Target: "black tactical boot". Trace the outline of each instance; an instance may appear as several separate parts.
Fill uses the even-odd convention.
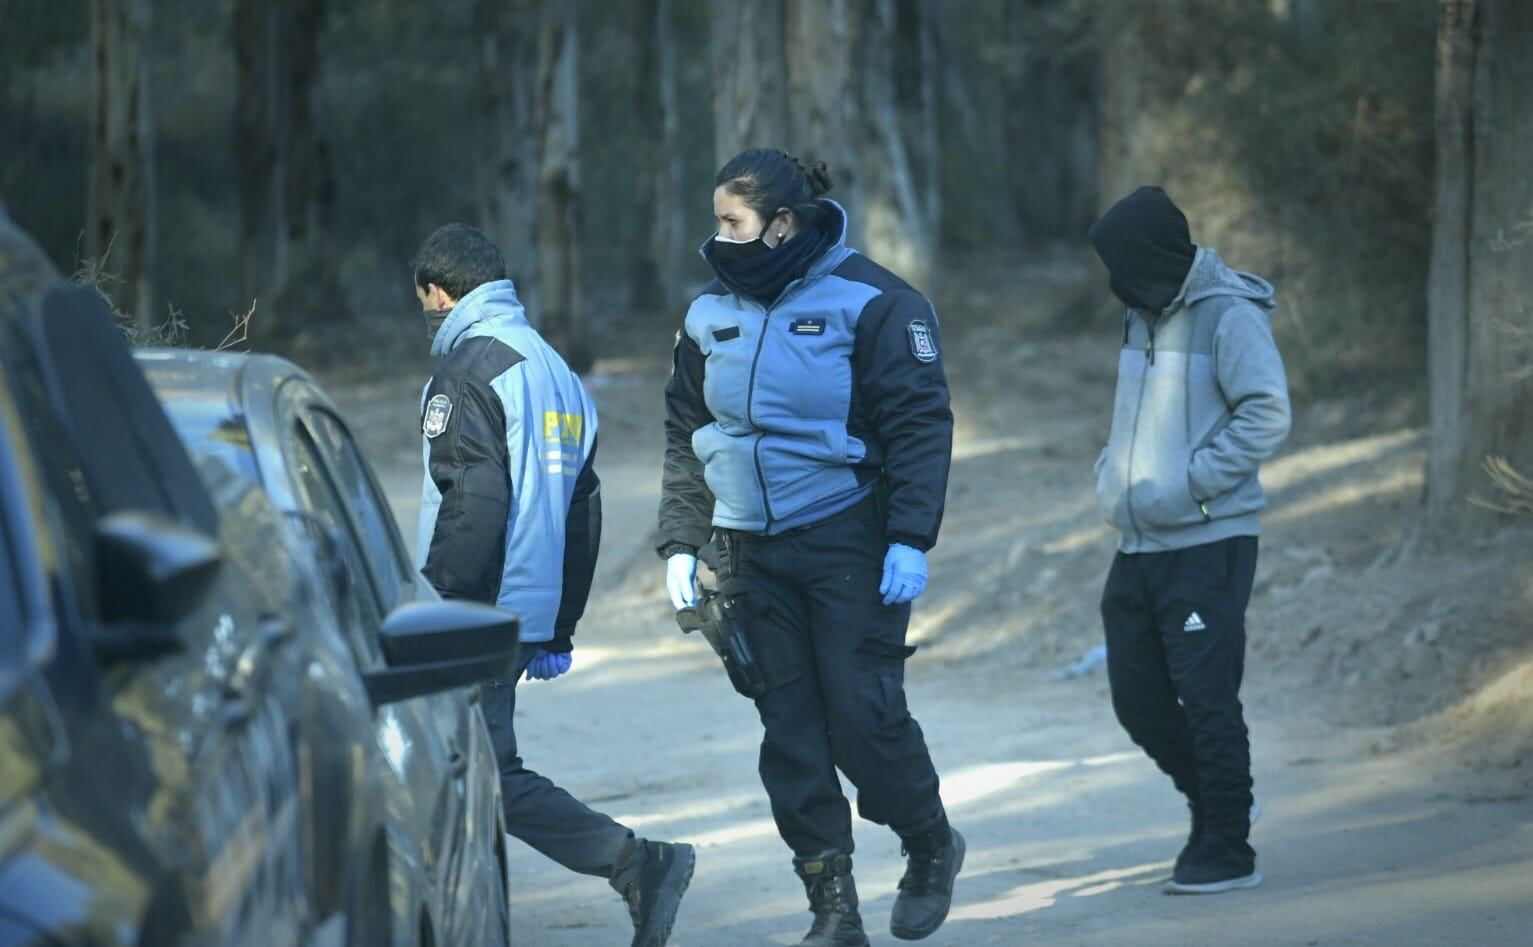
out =
[[[636,838],[633,848],[625,855],[612,879],[612,886],[624,897],[635,929],[632,947],[663,947],[670,935],[681,900],[691,881],[696,862],[695,851],[691,845],[653,842]]]
[[[869,947],[869,941],[864,931],[858,907],[858,899],[851,871],[851,856],[835,851],[828,851],[815,856],[794,859],[794,868],[804,882],[814,919],[811,927],[799,947]]]
[[[895,937],[907,940],[918,940],[929,936],[942,926],[950,910],[954,881],[962,866],[966,848],[964,838],[949,826],[945,814],[939,814],[936,818],[910,831],[900,833],[903,841],[902,852],[908,856],[907,869],[899,884],[899,893],[892,911],[890,930]]]

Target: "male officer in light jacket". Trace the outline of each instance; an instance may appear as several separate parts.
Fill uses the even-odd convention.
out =
[[[1275,452],[1290,430],[1290,411],[1284,367],[1269,326],[1274,290],[1265,280],[1227,267],[1213,250],[1192,244],[1186,219],[1160,188],[1144,187],[1115,204],[1093,227],[1088,238],[1109,271],[1112,292],[1126,305],[1111,437],[1097,464],[1097,502],[1121,535],[1102,601],[1113,704],[1120,722],[1189,800],[1193,829],[1166,890],[1180,894],[1211,893],[1259,885],[1255,854],[1247,839],[1254,814],[1248,734],[1238,694],[1244,662],[1244,617],[1254,580],[1263,492],[1257,476],[1260,463]]]
[[[634,947],[657,947],[666,941],[696,861],[691,845],[648,842],[522,765],[512,727],[517,679],[551,680],[570,670],[573,632],[586,607],[602,529],[599,484],[593,465],[597,442],[597,415],[577,376],[532,327],[509,279],[501,253],[481,232],[455,223],[433,232],[413,260],[414,285],[426,317],[432,354],[442,359],[423,395],[421,420],[426,471],[417,550],[423,574],[443,596],[496,604],[519,615],[523,655],[509,678],[482,688],[482,705],[500,766],[507,831],[570,870],[604,878],[625,898],[635,925]]]

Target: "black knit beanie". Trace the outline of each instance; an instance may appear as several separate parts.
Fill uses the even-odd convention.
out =
[[[1176,298],[1192,266],[1196,252],[1185,216],[1160,187],[1144,186],[1117,202],[1091,228],[1088,238],[1109,272],[1111,290],[1126,306],[1150,312],[1161,312]]]

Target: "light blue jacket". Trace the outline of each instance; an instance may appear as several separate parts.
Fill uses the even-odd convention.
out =
[[[846,211],[833,201],[820,200],[829,247],[767,306],[719,279],[692,302],[676,347],[674,375],[667,388],[667,454],[661,516],[662,540],[689,546],[704,545],[712,527],[771,536],[821,522],[882,490],[889,540],[927,549],[935,543],[942,518],[951,453],[952,415],[941,359],[938,321],[930,303],[896,276],[846,246]]]
[[[597,439],[597,413],[578,377],[530,325],[510,280],[483,284],[460,300],[433,340],[432,353],[444,359],[422,398],[424,481],[417,556],[423,572],[444,594],[493,601],[520,616],[524,642],[545,642],[569,632],[585,605],[598,535],[572,537],[572,510],[591,498],[597,488],[591,465]],[[567,544],[584,547],[589,542],[589,563],[582,548],[566,553]],[[583,587],[566,590],[569,580]]]

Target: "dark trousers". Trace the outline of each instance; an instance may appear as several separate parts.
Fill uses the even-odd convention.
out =
[[[942,813],[937,777],[920,728],[908,711],[903,687],[905,659],[915,650],[904,645],[911,606],[884,607],[878,592],[887,544],[877,512],[870,503],[820,525],[770,539],[727,533],[722,591],[741,600],[748,630],[770,688],[756,703],[765,730],[758,767],[780,835],[797,856],[811,856],[830,850],[853,851],[850,811],[837,776],[838,768],[857,789],[860,816],[900,831],[915,828]]]
[[[592,810],[541,775],[526,768],[518,753],[513,724],[516,687],[528,664],[540,652],[535,645],[525,645],[510,680],[492,682],[481,687],[481,702],[499,767],[507,832],[566,868],[579,873],[610,879],[634,833],[605,815]]]
[[[1106,634],[1108,672],[1114,709],[1123,727],[1199,810],[1206,826],[1242,840],[1248,836],[1248,813],[1252,802],[1248,732],[1238,694],[1243,674],[1246,608],[1252,591],[1258,548],[1257,538],[1246,536],[1164,553],[1117,554],[1110,570],[1101,607]]]

